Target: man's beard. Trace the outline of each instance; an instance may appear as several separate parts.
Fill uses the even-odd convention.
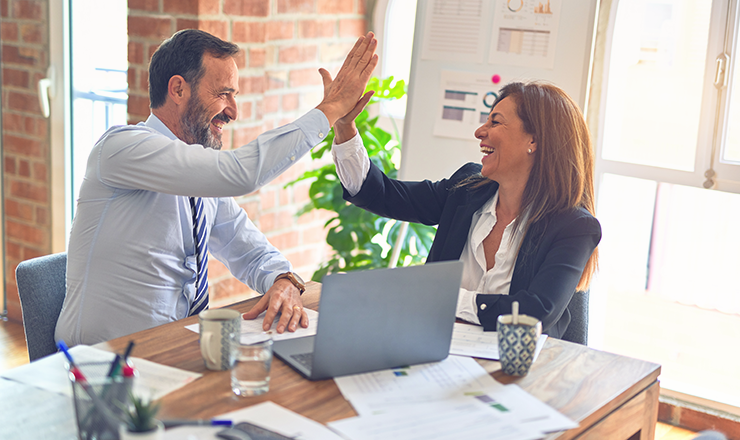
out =
[[[190,144],[199,144],[206,148],[211,148],[219,151],[222,147],[221,133],[214,135],[210,127],[212,120],[204,120],[204,115],[208,114],[197,95],[193,93],[187,108],[181,119],[180,123],[183,131],[183,138],[182,140]],[[230,118],[222,113],[213,118],[218,119],[228,123]]]

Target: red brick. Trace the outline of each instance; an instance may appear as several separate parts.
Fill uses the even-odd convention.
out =
[[[22,247],[16,243],[13,243],[9,241],[6,241],[6,258],[13,259],[22,260]]]
[[[288,73],[285,71],[270,71],[266,72],[267,84],[267,89],[270,90],[285,88],[287,84],[288,80]]]
[[[282,251],[287,249],[294,248],[300,245],[299,240],[299,232],[295,230],[273,235],[271,235],[268,238],[269,242],[278,249]]]
[[[292,39],[294,32],[294,21],[271,21],[266,24],[266,39],[267,41]]]
[[[160,40],[161,41],[172,36],[172,23],[171,19],[167,18],[140,16],[136,16],[128,15],[128,33],[129,37],[142,37]]]
[[[9,0],[1,0],[0,3],[0,17],[1,15],[4,19],[5,18],[9,17],[8,10],[8,4]]]
[[[317,70],[313,68],[307,69],[299,69],[290,71],[289,76],[289,83],[290,87],[298,87],[310,85],[321,85],[322,83],[321,77]]]
[[[132,116],[134,115],[147,117],[150,111],[149,108],[149,101],[148,97],[141,96],[135,95],[129,95],[128,100],[128,111]]]
[[[49,210],[43,207],[37,207],[36,210],[36,224],[39,225],[47,226],[50,224],[49,221]]]
[[[259,22],[233,22],[232,39],[235,43],[258,43],[265,42],[266,32],[265,23]]]
[[[271,95],[269,96],[265,96],[262,101],[263,105],[262,106],[264,114],[277,113],[279,110],[279,105],[280,97],[276,95]]]
[[[246,52],[244,49],[240,49],[235,58],[235,61],[238,69],[240,70],[246,67],[247,65],[247,59]]]
[[[352,13],[354,8],[354,0],[318,0],[318,12],[321,14],[343,14]]]
[[[283,95],[282,100],[282,109],[287,112],[297,110],[299,107],[299,93],[290,93]]]
[[[262,212],[269,210],[277,206],[277,191],[273,188],[267,187],[263,187],[259,192],[261,208]]]
[[[43,44],[44,42],[45,26],[37,24],[23,24],[20,28],[20,34],[22,39],[24,43],[39,44]]]
[[[18,64],[28,66],[40,66],[43,59],[41,51],[28,47],[20,47],[8,45],[2,45],[2,61],[6,64]]]
[[[287,46],[280,48],[278,62],[287,64],[313,62],[317,61],[318,48],[314,44],[309,46]]]
[[[31,170],[30,163],[26,160],[19,160],[18,163],[18,175],[24,177],[30,177],[31,175]]]
[[[329,38],[335,35],[336,20],[303,20],[298,22],[298,34],[300,38]]]
[[[154,12],[159,12],[159,0],[128,0],[128,6],[129,10],[138,10]]]
[[[258,17],[267,17],[270,12],[270,0],[224,0],[223,9],[223,13],[227,15],[249,16]]]
[[[264,92],[265,88],[265,76],[252,76],[250,77],[240,77],[239,83],[240,91],[241,95],[256,94],[260,94]]]
[[[6,153],[17,153],[23,156],[30,157],[41,157],[42,147],[42,143],[37,140],[15,136],[5,133],[3,137],[3,146]]]
[[[230,277],[211,284],[211,290],[212,302],[222,301],[229,302],[233,302],[241,300],[243,298],[257,295],[254,291],[234,277]]]
[[[198,29],[202,30],[211,34],[223,40],[228,40],[229,38],[228,31],[229,27],[229,23],[225,21],[219,20],[200,20],[198,23]]]
[[[247,127],[242,127],[234,129],[234,145],[238,146],[242,146],[257,138],[260,134],[264,132],[262,125]]]
[[[148,90],[149,86],[148,79],[148,70],[140,70],[139,73],[139,90],[147,96],[148,96]]]
[[[319,251],[315,249],[306,249],[290,252],[284,252],[285,257],[296,267],[314,267],[321,262],[321,257]]]
[[[241,102],[239,105],[239,119],[242,120],[247,120],[251,118],[252,116],[252,106],[253,106],[252,102],[246,101],[245,102]]]
[[[286,206],[286,207],[292,203],[292,188],[285,188],[278,192],[279,198],[279,205],[282,206]]]
[[[339,22],[339,37],[360,37],[366,33],[366,23],[364,19],[340,19]]]
[[[3,114],[2,121],[3,124],[2,128],[4,132],[25,133],[24,116],[14,113],[7,112]]]
[[[231,127],[223,131],[222,138],[222,149],[224,150],[228,150],[233,149],[232,138],[233,140],[233,127]]]
[[[357,6],[358,4],[357,13],[360,15],[366,15],[367,11],[367,9],[366,0],[357,0]]]
[[[278,0],[278,13],[282,14],[293,13],[314,13],[316,10],[315,0]]]
[[[176,29],[177,31],[185,29],[199,29],[199,23],[197,19],[187,18],[178,18],[176,22]]]
[[[33,174],[32,172],[33,179],[39,182],[45,182],[49,179],[48,172],[48,168],[46,164],[37,162],[33,164]]]
[[[201,2],[198,0],[163,0],[163,12],[167,13],[176,14],[182,14],[199,15],[199,8]]]
[[[21,87],[25,88],[29,87],[29,78],[30,76],[28,71],[10,68],[5,68],[2,70],[3,80],[3,86],[10,86]]]
[[[14,158],[10,157],[6,157],[4,161],[4,170],[6,174],[12,175],[16,174],[16,162]]]
[[[3,42],[14,42],[18,40],[19,33],[18,28],[18,24],[14,22],[4,21],[0,29],[0,36]]]
[[[7,229],[7,233],[9,237],[17,238],[21,242],[40,246],[45,244],[46,240],[45,241],[46,236],[45,231],[41,228],[36,227],[26,224],[19,223],[9,220],[6,223]]]
[[[16,181],[10,181],[10,194],[15,197],[44,203],[48,201],[48,188],[44,185],[38,185],[26,182]]]
[[[21,19],[42,21],[45,18],[43,4],[47,3],[45,1],[31,0],[17,0],[13,2],[13,18]]]
[[[266,59],[266,48],[249,48],[249,67],[264,67]]]
[[[229,276],[230,273],[227,267],[222,263],[214,258],[209,258],[208,269],[208,275],[209,281],[212,279],[217,279]]]
[[[137,91],[143,92],[139,85],[137,80],[137,76],[138,72],[136,68],[129,66],[127,73],[127,80],[129,92],[130,93]]]
[[[328,230],[324,228],[323,224],[309,227],[304,227],[300,228],[302,235],[301,245],[307,245],[320,244],[325,242]]]
[[[145,62],[144,57],[144,45],[138,42],[128,41],[128,62],[131,64],[142,64]]]
[[[6,199],[5,205],[6,213],[7,218],[21,220],[29,222],[33,220],[34,216],[34,209],[32,205],[25,203],[20,202],[12,199]]]

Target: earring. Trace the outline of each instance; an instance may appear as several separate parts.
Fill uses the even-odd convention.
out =
[[[528,148],[528,154],[532,154],[533,152],[534,151],[530,148],[529,150]]]

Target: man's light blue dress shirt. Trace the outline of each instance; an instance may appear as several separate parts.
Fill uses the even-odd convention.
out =
[[[90,154],[71,232],[68,253],[67,294],[54,336],[70,345],[97,343],[186,317],[195,293],[196,266],[192,219],[188,196],[203,197],[209,239],[208,243],[210,254],[225,264],[236,278],[263,294],[271,287],[277,275],[292,270],[291,265],[254,225],[232,197],[250,193],[272,180],[325,138],[330,128],[328,121],[321,111],[314,109],[293,123],[264,133],[255,140],[235,150],[219,151],[181,142],[154,114],[139,125],[112,127],[99,140]]]

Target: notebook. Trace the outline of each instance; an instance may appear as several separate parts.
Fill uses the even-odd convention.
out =
[[[327,275],[322,281],[322,290],[319,306],[319,317],[316,336],[276,341],[273,348],[275,355],[311,381],[441,360],[448,356],[455,317],[457,300],[462,274],[462,261],[447,261],[415,266],[352,272]]]

